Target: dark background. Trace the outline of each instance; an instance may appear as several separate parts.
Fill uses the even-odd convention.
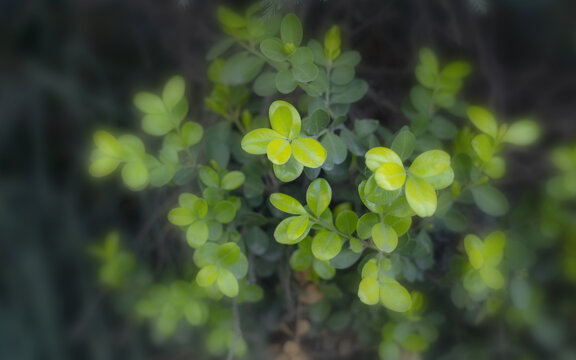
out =
[[[172,74],[182,74],[187,80],[192,112],[198,122],[211,117],[202,104],[210,87],[206,79],[205,51],[221,35],[214,14],[219,2],[202,0],[27,0],[1,0],[0,5],[0,359],[20,360],[35,359],[179,359],[175,350],[152,347],[145,332],[120,318],[96,280],[95,265],[85,250],[114,227],[120,229],[140,257],[154,256],[157,271],[170,264],[170,233],[157,210],[166,200],[166,193],[156,190],[145,195],[126,192],[114,178],[94,183],[88,177],[86,155],[92,143],[91,134],[97,127],[110,127],[126,132],[139,132],[139,119],[130,101],[135,91],[157,89]],[[504,121],[519,116],[534,116],[544,127],[544,137],[537,146],[516,155],[505,187],[512,192],[521,192],[544,177],[548,168],[544,149],[575,138],[576,130],[576,1],[566,0],[304,0],[284,5],[302,16],[306,39],[319,38],[334,23],[341,25],[345,47],[357,50],[364,56],[358,73],[372,85],[369,94],[352,112],[353,116],[380,119],[383,124],[397,130],[405,121],[400,112],[400,103],[414,83],[413,70],[420,46],[431,46],[443,60],[467,59],[475,69],[465,89],[467,99],[490,108]],[[283,5],[276,0],[270,4]]]

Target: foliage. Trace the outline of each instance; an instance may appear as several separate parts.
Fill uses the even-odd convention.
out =
[[[183,276],[150,281],[135,310],[140,317],[151,320],[158,332],[166,337],[176,332],[181,321],[211,327],[205,346],[215,356],[227,350],[242,356],[249,347],[237,327],[229,324],[239,321],[237,312],[226,309],[240,302],[255,302],[266,296],[278,296],[280,290],[263,286],[263,279],[281,277],[273,263],[287,261],[295,276],[325,295],[304,310],[318,327],[347,328],[365,335],[368,343],[377,344],[382,359],[403,358],[409,353],[423,353],[437,340],[447,310],[427,307],[435,286],[441,286],[456,307],[494,315],[504,305],[508,287],[514,302],[522,301],[528,289],[519,274],[529,266],[505,261],[508,247],[519,243],[499,219],[510,212],[509,201],[495,183],[506,175],[505,149],[509,146],[526,146],[537,140],[540,131],[533,120],[500,123],[488,109],[467,104],[459,94],[471,65],[460,61],[442,65],[430,48],[421,49],[415,72],[416,81],[401,109],[409,124],[395,131],[376,119],[352,119],[349,109],[368,92],[368,82],[355,76],[360,54],[343,48],[338,26],[329,28],[322,42],[306,39],[299,18],[293,14],[262,19],[258,4],[241,14],[222,6],[217,15],[227,37],[215,44],[206,57],[211,61],[207,75],[214,85],[205,103],[218,117],[218,122],[206,128],[189,119],[184,79],[177,76],[168,80],[161,94],[138,93],[133,102],[142,113],[142,131],[160,139],[158,155],[150,155],[141,140],[133,135],[116,136],[98,130],[89,173],[100,178],[120,167],[124,184],[134,191],[156,186],[178,189],[178,203],[167,213],[168,221],[179,228],[189,248]],[[134,258],[119,250],[116,236],[95,252],[101,260],[101,282],[116,288],[136,274]],[[554,154],[555,163],[565,173],[552,180],[551,190],[559,197],[574,195],[574,150],[565,148]],[[451,249],[441,260],[435,254],[443,237]],[[490,224],[491,232],[482,241],[477,230],[480,223]],[[349,310],[340,313],[330,310],[337,305]],[[350,321],[351,310],[360,321]]]

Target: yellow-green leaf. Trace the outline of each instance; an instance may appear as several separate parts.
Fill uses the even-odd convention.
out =
[[[280,135],[289,139],[294,139],[299,136],[301,128],[301,118],[296,108],[288,102],[277,100],[270,105],[269,112],[270,121],[272,129],[279,133]]]
[[[496,138],[498,134],[498,126],[496,121],[493,115],[489,111],[484,108],[477,106],[471,106],[467,112],[468,116],[473,124],[481,131],[486,134],[491,136],[492,138]]]
[[[196,219],[194,211],[187,208],[182,207],[176,208],[171,210],[168,214],[168,220],[173,224],[179,226],[183,226],[192,224]]]
[[[328,207],[331,201],[332,195],[332,190],[329,184],[326,180],[322,178],[318,178],[311,183],[308,188],[306,193],[306,197],[307,205],[316,216],[320,216]]]
[[[364,304],[369,305],[374,305],[378,303],[380,299],[380,286],[378,280],[372,277],[365,277],[360,283],[358,291],[358,297]]]
[[[512,124],[508,129],[503,137],[503,141],[517,145],[521,146],[530,144],[537,140],[540,135],[540,129],[538,125],[535,121],[529,120],[521,120]]]
[[[484,258],[487,265],[493,267],[499,265],[502,260],[504,247],[506,242],[506,235],[500,231],[496,231],[487,236],[484,241],[483,252]]]
[[[116,169],[120,163],[118,160],[110,157],[99,157],[92,161],[89,170],[90,175],[94,177],[102,177],[108,175]]]
[[[402,285],[395,280],[391,278],[385,278],[380,281],[380,300],[385,307],[393,311],[400,312],[405,312],[411,309],[412,305],[412,302],[410,294]]]
[[[470,263],[475,269],[479,269],[483,266],[484,262],[483,250],[484,246],[481,240],[476,235],[470,234],[465,237],[464,242],[465,249],[469,259]]]
[[[379,271],[379,269],[378,264],[376,259],[371,259],[363,266],[361,274],[362,278],[371,278],[378,279]]]
[[[403,164],[401,158],[392,150],[388,148],[382,147],[376,147],[369,150],[365,155],[366,166],[372,171],[376,171],[379,167],[385,163],[394,163],[403,168]]]
[[[284,137],[274,130],[265,128],[260,128],[262,129],[257,129],[250,132],[243,137],[241,144],[242,149],[248,153],[256,155],[261,155],[267,153],[267,147],[270,142],[275,139],[280,139]]]
[[[372,227],[371,233],[372,239],[377,248],[382,251],[388,253],[392,252],[397,246],[398,242],[398,236],[396,232],[392,226],[382,223],[378,223]]]
[[[163,90],[163,100],[167,107],[170,109],[177,105],[184,96],[185,89],[185,85],[184,78],[180,76],[175,76],[171,78],[166,84]]]
[[[502,288],[504,284],[504,278],[499,270],[490,266],[486,266],[479,270],[480,276],[486,285],[490,288],[497,290]]]
[[[123,150],[121,145],[115,137],[109,133],[104,131],[96,131],[94,134],[94,140],[95,144],[100,151],[105,154],[112,157],[121,157],[123,154]]]
[[[471,145],[475,152],[478,156],[483,162],[487,162],[491,160],[494,151],[492,139],[488,135],[484,134],[479,134],[472,139]]]
[[[148,184],[149,178],[148,174],[148,170],[144,162],[140,161],[132,161],[125,164],[122,169],[122,178],[124,182],[130,189],[134,190],[138,190],[144,188]]]
[[[234,297],[238,295],[239,289],[238,282],[236,278],[234,277],[233,273],[226,269],[220,269],[217,280],[217,284],[219,289],[222,293],[228,297]]]
[[[429,183],[423,179],[411,177],[409,177],[406,183],[405,194],[406,192],[406,199],[411,209],[420,217],[428,217],[433,215],[437,206],[437,196],[434,187]]]
[[[287,140],[283,139],[274,139],[268,143],[267,150],[267,154],[268,158],[273,164],[280,165],[285,164],[290,158],[292,154],[292,150],[290,144]]]
[[[298,215],[307,215],[307,212],[300,202],[294,198],[288,195],[280,193],[273,193],[270,197],[270,201],[274,207],[281,211],[291,214]]]
[[[209,230],[208,226],[205,221],[197,220],[191,225],[189,227],[186,233],[186,239],[189,245],[193,248],[198,248],[205,244],[208,239],[209,234]]]
[[[314,237],[312,241],[311,249],[314,256],[318,259],[325,261],[327,261],[337,256],[341,249],[342,245],[342,241],[340,237],[334,232],[329,231],[325,230],[320,230]]]
[[[327,156],[327,152],[325,148],[317,141],[311,138],[296,138],[292,143],[292,151],[295,159],[304,166],[312,168],[316,168],[321,166],[325,161]]]
[[[404,185],[406,179],[406,175],[404,167],[399,165],[391,162],[382,164],[375,172],[375,179],[378,186],[386,190],[396,190],[400,188]]]
[[[218,269],[216,266],[212,265],[208,265],[208,266],[203,267],[198,273],[196,277],[196,282],[202,287],[206,287],[212,285],[216,280],[218,276]]]
[[[431,150],[423,153],[416,157],[409,169],[409,172],[419,177],[426,178],[436,176],[447,170],[450,166],[450,155],[444,151],[440,150]]]
[[[295,244],[302,240],[309,230],[309,220],[308,216],[304,215],[296,216],[289,217],[280,222],[276,228],[274,232],[274,236],[277,242],[283,244]]]

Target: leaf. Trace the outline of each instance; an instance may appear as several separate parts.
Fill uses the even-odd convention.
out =
[[[341,44],[340,29],[338,26],[332,26],[328,31],[325,36],[324,42],[325,54],[326,58],[333,60],[337,58],[340,54],[341,49],[340,48]]]
[[[404,184],[406,180],[406,175],[404,167],[399,165],[395,163],[389,162],[381,165],[376,171],[374,175],[375,181],[377,182],[378,186],[386,190],[392,191],[401,188]]]
[[[376,147],[369,150],[365,155],[366,166],[372,171],[376,171],[380,166],[386,163],[393,163],[403,168],[403,163],[399,156],[392,150],[384,147]]]
[[[280,39],[276,38],[269,38],[262,41],[260,45],[260,49],[264,55],[270,60],[278,62],[285,61],[287,57],[284,51],[284,45]]]
[[[308,207],[309,207],[314,215],[319,216],[327,209],[331,201],[332,195],[332,190],[328,182],[324,179],[318,178],[311,183],[308,188],[306,194],[306,199]]]
[[[292,154],[292,149],[290,144],[287,140],[283,139],[274,139],[268,143],[267,150],[267,156],[270,161],[274,164],[279,165],[285,164],[290,158]]]
[[[365,277],[360,283],[358,293],[359,298],[364,304],[369,305],[373,305],[377,304],[380,300],[379,298],[380,294],[380,286],[377,279],[370,277]]]
[[[181,207],[182,208],[176,208],[171,210],[168,215],[168,220],[173,224],[179,226],[183,226],[192,224],[196,219],[194,211],[190,209]]]
[[[473,124],[481,131],[486,134],[491,136],[492,138],[496,138],[498,134],[498,127],[496,121],[493,116],[489,111],[484,108],[477,106],[471,106],[467,112],[468,116]]]
[[[408,130],[401,130],[395,137],[391,145],[391,150],[398,154],[401,159],[405,160],[410,157],[414,150],[416,141],[415,136]]]
[[[94,177],[103,177],[113,172],[119,165],[120,161],[116,159],[108,157],[99,157],[92,161],[89,170],[90,175]]]
[[[311,135],[315,135],[319,134],[322,130],[326,129],[330,121],[330,115],[323,109],[318,109],[311,114],[303,123],[303,127],[307,134]]]
[[[289,70],[281,70],[276,74],[275,79],[275,84],[276,88],[280,93],[284,94],[288,94],[295,90],[298,86],[298,84],[294,77],[292,72]]]
[[[273,193],[270,197],[270,201],[274,207],[283,212],[295,215],[307,215],[308,213],[299,201],[292,197],[288,195],[280,193]]]
[[[207,166],[202,166],[199,170],[199,177],[201,181],[205,186],[210,187],[219,187],[220,183],[220,179],[218,173],[213,169]]]
[[[484,162],[487,162],[491,160],[494,150],[491,138],[485,134],[479,134],[473,138],[471,144],[473,149],[481,160]]]
[[[314,258],[310,250],[306,250],[302,248],[300,248],[293,252],[290,258],[290,265],[293,270],[297,271],[301,271],[305,270],[310,267]]]
[[[340,67],[335,67],[330,75],[330,80],[336,85],[345,85],[349,83],[354,79],[355,73],[355,68],[351,66],[338,66]]]
[[[366,239],[370,237],[372,228],[375,224],[379,222],[378,214],[371,213],[367,213],[362,215],[358,221],[357,226],[357,230],[358,236],[362,239]]]
[[[411,209],[420,217],[428,217],[433,215],[437,206],[437,200],[436,193],[432,185],[426,181],[420,178],[408,177],[405,190],[406,195],[406,199]]]
[[[161,114],[166,112],[166,108],[161,98],[151,93],[147,92],[140,92],[135,95],[134,100],[134,105],[141,111],[148,114]]]
[[[346,104],[353,103],[361,99],[368,92],[369,86],[367,82],[363,80],[359,79],[353,79],[340,93],[336,93],[332,96],[331,101],[334,104]]]
[[[216,280],[219,274],[218,269],[216,266],[212,265],[208,265],[208,266],[203,267],[198,273],[196,277],[196,282],[202,287],[207,287],[213,284]]]
[[[174,76],[168,80],[163,90],[163,100],[168,109],[172,110],[184,97],[185,91],[185,82],[183,77],[179,76]]]
[[[297,64],[292,67],[292,72],[294,79],[298,82],[302,82],[304,83],[314,81],[318,75],[319,71],[317,66],[312,63],[305,63],[303,64]]]
[[[155,136],[162,136],[168,133],[174,129],[173,115],[165,113],[158,114],[148,114],[143,117],[142,122],[142,129],[148,134]]]
[[[435,176],[426,178],[426,181],[429,183],[437,190],[445,189],[446,188],[452,184],[454,179],[454,173],[453,169],[450,167],[443,172],[442,173]]]
[[[282,136],[292,140],[299,136],[301,128],[301,119],[298,112],[294,106],[287,102],[278,100],[273,102],[270,106],[269,111],[269,116],[272,129],[274,130]]]
[[[222,84],[234,86],[246,84],[255,78],[259,73],[265,62],[261,59],[246,52],[241,52],[232,56],[226,61],[221,69],[219,79]]]
[[[306,167],[315,168],[322,166],[327,156],[327,152],[325,148],[317,141],[311,138],[307,138],[301,137],[293,140],[292,145],[292,150],[294,158],[300,163]]]
[[[304,166],[293,158],[295,157],[291,157],[288,162],[282,165],[273,165],[273,170],[276,177],[283,182],[289,182],[294,180],[298,178],[301,174],[303,170]]]
[[[242,149],[248,153],[256,155],[261,155],[267,153],[267,147],[269,143],[273,140],[277,139],[281,139],[283,136],[274,130],[265,128],[262,128],[251,131],[242,138],[241,145]]]
[[[374,243],[378,249],[384,252],[389,253],[395,250],[398,244],[398,236],[396,232],[392,226],[382,223],[377,223],[372,227],[371,231],[371,235]]]
[[[476,269],[479,269],[483,266],[484,262],[483,250],[484,246],[481,240],[476,235],[470,234],[464,238],[465,249],[472,267]]]
[[[214,208],[214,216],[216,220],[220,223],[230,223],[234,218],[236,214],[236,208],[232,202],[228,201],[219,201]]]
[[[208,51],[206,55],[206,60],[211,61],[219,57],[223,54],[231,47],[236,43],[234,38],[229,37],[227,37],[221,40],[220,40],[213,44],[213,45]]]
[[[123,166],[121,175],[124,182],[130,189],[134,190],[138,190],[144,188],[149,183],[148,169],[143,161],[132,161],[127,163]]]
[[[484,267],[479,270],[480,276],[484,282],[488,287],[496,290],[501,289],[504,285],[504,278],[499,270],[492,267]]]
[[[385,307],[393,311],[400,312],[405,312],[411,309],[412,305],[412,300],[409,292],[399,283],[395,280],[391,278],[386,278],[381,280],[380,289],[380,300]]]
[[[337,256],[330,260],[332,266],[337,269],[345,269],[349,268],[356,263],[362,254],[361,252],[356,253],[350,249],[341,250]]]
[[[117,139],[109,133],[104,131],[96,131],[94,134],[94,140],[95,144],[100,151],[106,155],[113,157],[121,157],[123,154],[123,150],[121,145]]]
[[[220,263],[227,266],[232,265],[237,262],[240,256],[241,251],[237,244],[232,242],[228,242],[220,245],[218,249],[217,255]]]
[[[302,40],[303,32],[301,23],[297,16],[291,13],[286,15],[285,15],[281,22],[280,29],[281,38],[284,43],[289,43],[297,47],[299,46]]]
[[[416,86],[411,89],[410,94],[410,100],[415,110],[416,110],[422,115],[426,116],[426,122],[428,119],[429,113],[432,105],[432,101],[431,92],[421,86]]]
[[[221,185],[222,189],[227,190],[234,190],[238,188],[244,184],[245,180],[245,176],[242,172],[238,171],[233,171],[228,173],[223,177],[221,181]]]
[[[181,129],[181,135],[183,142],[186,147],[190,147],[195,145],[202,139],[204,132],[203,127],[199,124],[195,122],[186,122]]]
[[[314,259],[313,262],[313,267],[314,271],[318,274],[319,277],[325,280],[328,280],[334,277],[335,273],[335,269],[329,262],[320,260],[318,259]]]
[[[358,215],[354,211],[346,210],[339,213],[336,218],[335,222],[336,228],[345,234],[350,235],[356,231],[356,225],[358,221]]]
[[[238,295],[239,290],[238,281],[231,272],[225,269],[220,269],[218,274],[217,283],[219,289],[225,296],[230,297],[234,297]]]
[[[341,249],[342,245],[342,241],[340,237],[336,233],[325,230],[321,230],[317,232],[312,241],[312,247],[311,247],[313,255],[318,259],[325,261],[329,260],[337,256]]]
[[[503,253],[506,241],[506,235],[502,232],[498,231],[492,233],[486,237],[484,241],[483,253],[487,267],[488,266],[494,267],[499,265],[503,257]]]
[[[512,124],[507,130],[502,140],[509,143],[516,145],[523,146],[528,145],[534,142],[539,138],[540,134],[540,128],[536,122],[531,120],[521,120]]]
[[[308,216],[304,215],[296,216],[289,217],[280,222],[276,228],[274,232],[274,236],[277,242],[283,244],[295,244],[302,240],[309,230],[309,220]]]
[[[444,151],[440,150],[431,150],[423,153],[416,157],[409,169],[410,173],[422,178],[427,178],[439,175],[445,171],[450,167],[450,155]]]
[[[311,49],[307,47],[298,47],[291,56],[291,61],[294,67],[295,66],[302,64],[312,64],[314,61],[314,55]]]
[[[438,61],[434,53],[430,48],[425,47],[419,50],[419,58],[420,62],[429,72],[436,73],[438,72]]]
[[[259,96],[264,97],[270,96],[275,94],[277,90],[276,87],[276,73],[272,72],[264,72],[257,77],[254,83],[253,88],[255,94]]]
[[[471,67],[469,63],[461,61],[456,61],[450,63],[443,68],[441,72],[441,76],[453,79],[458,79],[468,76],[471,71]]]
[[[243,17],[224,6],[219,6],[217,10],[217,15],[218,19],[221,23],[227,27],[234,29],[242,28],[246,26],[246,21]]]
[[[208,239],[209,235],[209,229],[205,221],[197,220],[191,225],[189,227],[186,233],[186,239],[189,245],[193,248],[198,248],[205,244]]]
[[[479,209],[489,215],[499,217],[497,216],[502,216],[508,212],[509,208],[509,204],[507,198],[496,188],[487,184],[486,184],[471,188],[473,198]]]
[[[339,136],[329,132],[322,137],[321,143],[326,150],[327,154],[326,162],[330,164],[339,164],[343,163],[346,159],[347,153],[347,149],[346,145]]]

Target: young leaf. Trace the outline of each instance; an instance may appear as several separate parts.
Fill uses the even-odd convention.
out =
[[[406,199],[411,209],[420,217],[428,217],[433,215],[437,206],[437,200],[436,193],[433,186],[423,179],[411,177],[409,177],[406,183]]]
[[[365,277],[360,283],[358,293],[359,298],[364,304],[369,305],[374,305],[378,303],[380,299],[379,300],[380,292],[380,286],[377,279],[370,277]]]
[[[193,248],[198,248],[205,244],[208,239],[209,235],[209,229],[205,221],[201,220],[198,220],[188,227],[186,234],[186,239],[189,245]]]
[[[332,195],[332,190],[328,182],[324,179],[318,178],[311,183],[308,188],[306,194],[306,198],[308,207],[310,208],[314,215],[319,216],[327,209],[331,201]]]
[[[537,140],[540,135],[540,129],[538,125],[535,121],[529,120],[521,120],[512,124],[507,130],[503,138],[503,141],[517,145],[521,146],[528,145],[532,143]]]
[[[468,116],[473,124],[481,131],[486,134],[491,136],[492,138],[496,138],[498,134],[498,127],[496,121],[493,116],[489,111],[484,108],[477,106],[471,106],[467,112]]]
[[[469,233],[464,239],[465,249],[472,267],[476,269],[479,269],[483,266],[484,262],[483,250],[484,246],[481,240],[475,235]]]
[[[450,155],[444,151],[438,150],[431,150],[423,153],[416,157],[409,169],[410,173],[422,178],[427,178],[439,175],[445,171],[450,167]]]
[[[298,138],[292,141],[292,150],[294,158],[300,163],[306,167],[315,168],[322,166],[327,156],[327,152],[325,148],[317,141],[311,138]]]
[[[234,190],[240,187],[245,181],[245,176],[242,172],[238,171],[233,171],[228,173],[223,177],[221,181],[221,185],[222,189],[227,190]]]
[[[299,114],[294,106],[287,102],[278,100],[273,102],[270,106],[269,111],[269,116],[272,129],[278,133],[283,137],[290,139],[294,139],[299,136],[301,127],[301,119]]]
[[[309,220],[308,216],[304,215],[296,216],[289,217],[280,222],[276,228],[274,232],[274,236],[277,242],[283,244],[293,244],[297,243],[302,240],[309,230]]]
[[[274,207],[283,212],[295,215],[307,215],[307,212],[300,202],[294,198],[288,195],[280,193],[273,193],[270,197],[270,201]]]
[[[326,261],[331,259],[338,255],[341,249],[342,245],[342,241],[340,237],[336,233],[325,230],[319,230],[312,240],[312,247],[311,247],[313,255],[318,259]]]
[[[222,293],[228,297],[234,297],[238,295],[239,290],[238,281],[230,271],[225,269],[219,269],[217,280],[217,284],[219,289]]]
[[[380,187],[386,190],[392,191],[401,188],[404,184],[406,179],[406,175],[404,167],[399,165],[395,163],[383,163],[376,171],[374,175],[375,180]]]
[[[140,110],[145,113],[150,114],[161,114],[166,112],[166,108],[161,98],[151,93],[146,92],[142,92],[135,95],[134,100],[134,105]]]
[[[185,85],[184,78],[180,76],[174,76],[167,82],[163,90],[163,100],[168,109],[172,110],[184,97],[185,89]]]
[[[228,266],[232,265],[237,262],[239,258],[241,253],[240,249],[237,244],[232,242],[228,242],[220,245],[218,249],[217,255],[219,260],[221,264]]]
[[[183,208],[176,208],[171,210],[168,215],[168,220],[173,224],[179,226],[183,226],[192,224],[196,219],[194,212],[190,209],[181,207]]]
[[[478,156],[483,162],[487,162],[491,160],[494,151],[493,144],[491,139],[488,135],[484,134],[479,134],[473,138],[471,145],[474,150]]]
[[[393,163],[403,168],[403,163],[399,156],[392,150],[384,147],[376,147],[369,150],[365,155],[366,166],[372,171],[376,171],[380,166],[386,163]]]
[[[354,211],[348,210],[344,210],[337,215],[335,222],[336,228],[345,234],[350,235],[356,230],[356,225],[358,221],[358,215]]]
[[[280,139],[283,137],[279,133],[271,129],[261,128],[262,129],[257,129],[250,132],[243,137],[241,144],[242,149],[248,153],[256,155],[261,155],[267,153],[267,147],[270,142],[275,139]]]
[[[236,208],[234,204],[230,201],[219,201],[214,208],[214,216],[216,220],[220,223],[229,223],[235,218],[236,214]]]
[[[213,265],[209,265],[204,267],[198,272],[198,273],[196,277],[196,282],[202,287],[206,287],[212,285],[216,280],[218,276],[219,272],[217,267]]]
[[[405,312],[409,310],[412,306],[412,302],[410,294],[404,287],[395,280],[391,278],[386,278],[381,280],[380,289],[380,300],[385,307],[393,311],[400,312]]]
[[[96,131],[94,134],[94,142],[98,149],[103,153],[111,157],[121,157],[123,154],[123,150],[121,145],[116,138],[109,133],[104,131]]]
[[[124,182],[130,189],[134,190],[138,190],[143,188],[149,183],[148,169],[143,161],[132,161],[125,164],[122,169],[122,178]]]
[[[285,164],[290,158],[292,154],[292,149],[289,142],[284,139],[275,139],[268,143],[267,150],[267,156],[270,161],[274,164],[279,165]]]
[[[378,249],[384,252],[389,253],[395,250],[397,246],[398,242],[398,236],[396,232],[392,226],[382,223],[378,223],[373,226],[371,230],[371,235],[374,243]]]
[[[291,44],[295,47],[299,46],[302,40],[303,33],[302,29],[302,25],[299,19],[296,15],[292,14],[286,14],[282,20],[280,30],[281,38],[284,43]]]

